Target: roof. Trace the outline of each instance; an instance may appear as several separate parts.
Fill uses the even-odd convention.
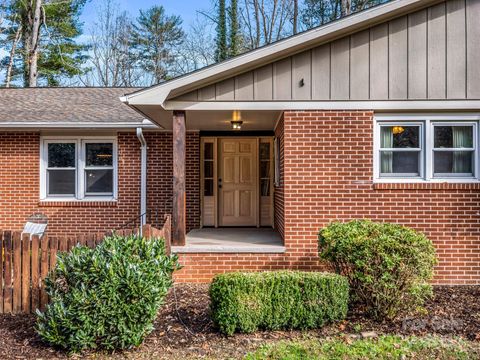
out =
[[[166,101],[199,88],[245,72],[276,60],[290,56],[305,50],[372,26],[429,6],[440,2],[443,0],[394,0],[368,9],[343,18],[276,42],[211,66],[196,71],[155,86],[131,93],[122,98],[122,101],[135,108],[139,106],[161,105],[165,110]]]
[[[32,126],[43,127],[88,127],[109,128],[147,126],[152,126],[151,122],[145,120],[145,116],[130,108],[125,106],[118,99],[127,92],[138,90],[137,88],[78,88],[6,88],[0,89],[0,102],[2,110],[0,114],[0,127],[27,127]]]

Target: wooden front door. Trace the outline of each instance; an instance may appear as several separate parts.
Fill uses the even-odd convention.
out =
[[[219,173],[218,177],[219,213],[219,226],[257,226],[257,179],[257,139],[252,139],[226,138],[219,140]]]

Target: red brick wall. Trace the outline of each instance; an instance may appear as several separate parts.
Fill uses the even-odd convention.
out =
[[[118,135],[118,202],[40,202],[39,187],[40,174],[39,169],[39,159],[40,137],[38,133],[16,132],[0,133],[0,228],[12,230],[21,230],[29,216],[35,213],[40,212],[47,215],[49,223],[48,230],[50,235],[70,235],[104,231],[121,226],[139,214],[140,158],[139,142],[134,133],[123,133]]]
[[[147,204],[147,208],[160,213],[171,213],[172,209],[173,173],[173,159],[172,146],[173,142],[172,133],[162,132],[149,132],[145,136],[148,146],[148,159]],[[187,231],[200,227],[200,138],[198,132],[187,132],[186,189],[187,216],[186,221]]]
[[[278,186],[275,186],[274,199],[274,222],[275,228],[280,234],[284,239],[284,178],[283,180],[284,174],[284,123],[283,116],[277,125],[275,129],[275,136],[279,144],[280,152],[279,163],[280,177]]]
[[[284,172],[283,176],[286,254],[180,254],[180,260],[186,267],[177,274],[177,281],[208,281],[216,273],[239,270],[254,271],[284,268],[313,270],[324,268],[318,260],[317,234],[320,228],[334,220],[346,221],[355,218],[369,218],[374,220],[400,223],[424,232],[435,244],[439,259],[434,282],[444,284],[480,284],[480,184],[373,184],[373,112],[355,111],[344,112],[334,111],[300,111],[284,113]]]
[[[48,232],[52,235],[74,235],[79,233],[100,232],[122,227],[126,223],[139,216],[140,188],[140,145],[135,133],[119,133],[118,138],[118,201],[111,202],[39,202],[39,160],[40,134],[32,132],[0,132],[0,228],[12,230],[21,230],[29,216],[40,211],[47,216],[49,221]],[[169,212],[171,207],[172,167],[172,138],[170,133],[153,132],[146,135],[149,148],[148,155],[148,209],[159,209],[159,213]],[[199,140],[198,133],[188,133],[187,142],[187,210],[187,224],[189,228],[198,227],[200,207],[198,184],[199,180]]]
[[[290,246],[303,243],[306,252],[317,253],[317,231],[333,219],[345,221],[354,218],[366,218],[403,224],[424,232],[436,245],[439,260],[434,281],[445,284],[480,284],[480,187],[476,184],[393,184],[373,185],[373,113],[360,111],[348,112],[288,112],[284,113],[285,139],[285,236]]]

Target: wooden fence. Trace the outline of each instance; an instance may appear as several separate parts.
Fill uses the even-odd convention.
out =
[[[44,280],[48,274],[55,266],[58,252],[67,252],[78,244],[84,245],[92,248],[99,244],[107,234],[103,233],[83,235],[75,237],[54,237],[47,234],[40,238],[16,231],[0,231],[0,313],[31,313],[38,309],[44,309],[49,300],[44,287]],[[171,219],[167,215],[163,229],[156,229],[149,225],[142,226],[142,235],[147,238],[164,238],[169,252],[171,239]],[[138,231],[132,229],[116,231],[117,235],[126,236]]]

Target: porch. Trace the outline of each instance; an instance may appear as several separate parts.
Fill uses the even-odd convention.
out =
[[[195,229],[189,232],[186,236],[185,246],[172,246],[171,250],[175,253],[285,253],[285,248],[282,238],[278,232],[271,228],[203,228],[201,229]]]

